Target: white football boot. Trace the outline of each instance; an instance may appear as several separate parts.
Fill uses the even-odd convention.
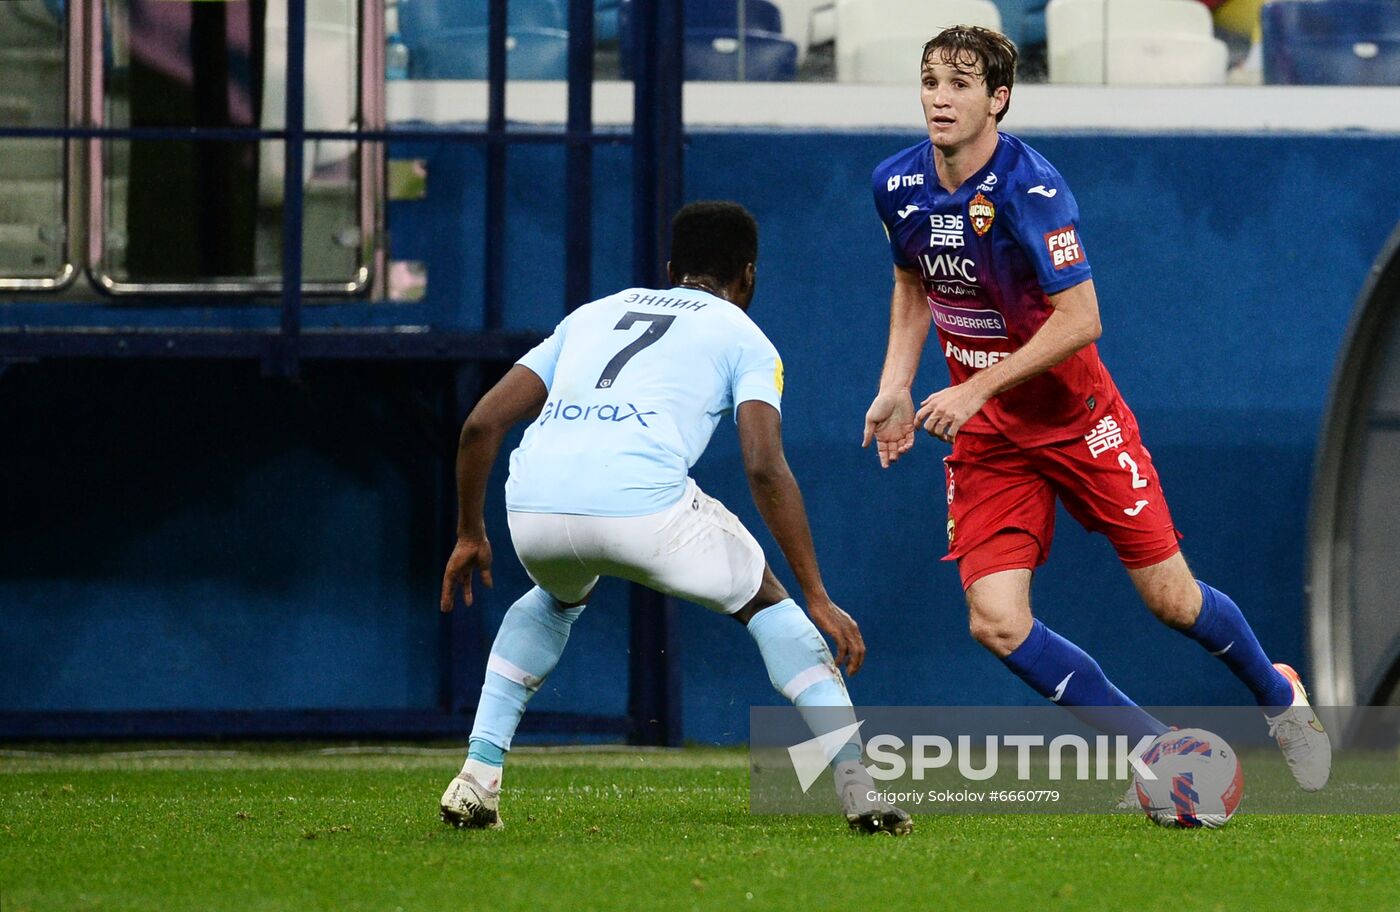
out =
[[[1304,791],[1318,791],[1327,784],[1330,774],[1332,750],[1329,738],[1308,701],[1306,691],[1297,672],[1287,664],[1275,663],[1274,667],[1292,684],[1293,698],[1291,706],[1275,716],[1266,716],[1270,736],[1276,740],[1297,783]]]
[[[1141,810],[1141,804],[1138,795],[1136,781],[1130,778],[1127,786],[1127,790],[1114,806],[1116,810]]]
[[[440,800],[440,816],[444,822],[459,828],[501,829],[505,826],[499,815],[499,789],[488,789],[469,773],[461,772],[450,784]]]
[[[1142,810],[1142,804],[1140,799],[1135,776],[1130,772],[1125,792],[1114,806],[1116,810],[1133,810],[1138,811]],[[1168,732],[1177,730],[1178,726],[1169,726]],[[1149,745],[1156,743],[1155,739]]]
[[[842,810],[851,829],[865,834],[905,835],[912,832],[913,824],[910,816],[907,812],[873,796],[877,791],[867,769],[858,760],[839,763],[834,770],[834,781]]]

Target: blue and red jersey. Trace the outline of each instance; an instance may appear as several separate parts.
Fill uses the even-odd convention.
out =
[[[960,383],[1019,348],[1041,327],[1052,312],[1048,297],[1092,278],[1080,230],[1078,205],[1062,177],[1046,159],[1015,136],[1002,132],[991,160],[952,193],[939,186],[929,140],[904,150],[881,163],[872,174],[875,205],[888,235],[894,263],[920,275],[953,383]],[[993,398],[961,428],[968,433],[996,433],[1023,447],[1083,437],[1118,399],[1118,392],[1092,344],[1048,371]]]

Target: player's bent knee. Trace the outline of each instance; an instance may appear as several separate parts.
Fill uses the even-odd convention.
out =
[[[1200,588],[1179,552],[1155,564],[1139,568],[1129,568],[1130,577],[1147,607],[1160,621],[1176,629],[1186,629],[1193,625],[1199,615],[1202,600]]]
[[[969,631],[974,640],[999,657],[1004,657],[1014,651],[1028,637],[1033,621],[1029,616],[1023,618],[1013,615],[996,617],[972,612],[969,617]]]
[[[1200,612],[1201,604],[1199,590],[1193,591],[1174,591],[1168,594],[1164,593],[1160,597],[1149,602],[1148,607],[1157,618],[1165,624],[1176,629],[1188,629],[1194,624]]]

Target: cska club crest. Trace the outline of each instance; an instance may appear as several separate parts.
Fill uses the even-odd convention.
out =
[[[992,201],[979,192],[970,201],[968,210],[970,223],[979,237],[987,234],[991,227],[996,213],[995,207]]]

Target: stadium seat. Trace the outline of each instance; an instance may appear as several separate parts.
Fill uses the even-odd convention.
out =
[[[1045,13],[1046,0],[995,0],[1001,17],[1004,33],[1021,49],[1044,44],[1046,40]]]
[[[920,71],[917,48],[911,49],[911,41],[897,37],[869,41],[857,47],[844,81],[868,83],[903,83],[912,85],[918,83]]]
[[[398,7],[401,33],[411,51],[420,40],[432,40],[445,29],[486,29],[489,25],[489,5],[487,0],[399,0]],[[509,0],[507,7],[508,28],[513,31],[522,28],[563,30],[567,28],[567,13],[566,0]]]
[[[1221,50],[1206,47],[1201,40],[1215,41],[1209,8],[1197,0],[1050,0],[1046,9],[1046,32],[1050,82],[1099,84],[1115,81],[1115,77],[1127,77],[1126,81],[1170,84],[1170,62],[1152,49],[1180,46],[1190,58],[1178,84],[1200,84],[1203,72],[1213,72],[1213,62]],[[1150,57],[1135,68],[1126,58],[1137,47]],[[1110,59],[1124,60],[1125,68],[1110,68]],[[1104,51],[1111,46],[1120,47],[1121,51]],[[1224,81],[1223,68],[1218,81]]]
[[[736,31],[739,27],[739,0],[686,0],[684,30],[705,29]],[[782,33],[782,12],[772,0],[744,0],[744,28],[774,33]],[[618,0],[620,38],[624,48],[630,44],[632,11],[637,0]]]
[[[1353,0],[1330,0],[1326,2],[1269,2],[1261,11],[1263,64],[1266,84],[1367,85],[1400,85],[1400,3]]]
[[[687,48],[692,44],[688,39],[692,31],[702,35],[694,44],[698,53],[707,57],[718,54],[714,61],[720,70],[724,70],[725,51],[703,50],[702,45],[708,40],[720,40],[722,46],[726,45],[725,38],[737,40],[740,7],[739,0],[688,0],[685,5],[685,18],[684,29],[687,36]],[[774,37],[781,37],[783,23],[781,11],[771,0],[743,0],[744,30],[747,35],[758,33],[760,45]],[[621,75],[626,79],[631,77],[633,5],[639,0],[619,0],[619,42]]]
[[[929,38],[944,28],[955,24],[976,25],[1001,30],[1000,12],[991,0],[838,0],[835,12],[837,79],[843,82],[866,82],[889,81],[918,83],[918,53]],[[879,50],[861,51],[875,45]],[[879,54],[891,59],[879,60]]]
[[[595,16],[594,21],[595,41],[609,43],[619,41],[619,21],[618,0],[595,0]]]
[[[743,81],[791,81],[796,77],[797,45],[777,34],[753,30],[737,33],[732,30],[695,29],[684,32],[684,79],[696,81],[736,81],[740,79],[739,62],[741,37],[743,44]]]
[[[813,45],[818,45],[826,43],[834,43],[835,37],[835,5],[834,1],[813,10],[811,20],[811,40]]]
[[[1224,42],[1211,37],[1146,33],[1128,33],[1111,37],[1107,49],[1107,83],[1115,85],[1219,85],[1225,83],[1228,65],[1228,49]]]
[[[798,51],[798,65],[801,65],[810,47],[820,42],[815,37],[813,27],[814,19],[818,10],[831,8],[833,0],[772,0],[780,10],[783,25],[782,32],[783,36],[796,44]]]
[[[687,31],[698,29],[728,30],[732,32],[738,27],[740,20],[740,0],[687,0],[685,7],[685,27]],[[743,27],[750,30],[758,30],[773,33],[782,33],[782,14],[778,6],[770,0],[745,0],[742,4],[744,16]],[[623,0],[623,5],[629,5],[635,0]]]
[[[413,46],[410,58],[410,77],[416,79],[486,79],[488,67],[488,28],[448,29]],[[567,78],[568,33],[558,29],[512,27],[507,38],[507,78],[512,79],[541,80],[561,80]]]

